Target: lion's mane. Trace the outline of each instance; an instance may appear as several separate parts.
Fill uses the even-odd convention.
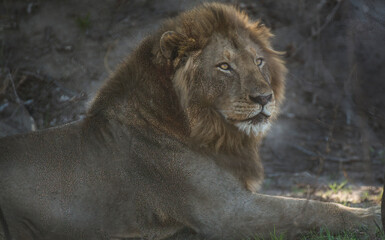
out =
[[[197,106],[193,104],[198,99],[191,99],[194,89],[190,88],[189,81],[204,81],[205,77],[198,73],[193,64],[186,68],[186,53],[198,54],[203,51],[213,35],[217,33],[232,39],[239,29],[247,31],[251,39],[257,43],[264,51],[271,79],[271,85],[278,105],[284,98],[284,82],[286,69],[280,57],[280,53],[273,50],[270,43],[271,31],[259,21],[252,22],[246,14],[230,6],[214,3],[208,3],[166,21],[156,33],[147,37],[122,64],[97,95],[88,114],[93,115],[104,115],[106,119],[114,118],[126,125],[150,129],[173,136],[194,148],[207,153],[224,155],[218,158],[218,164],[232,171],[248,185],[248,179],[253,179],[258,182],[262,179],[263,169],[258,156],[256,147],[261,137],[248,136],[229,124],[223,121],[222,117],[214,110],[201,105]],[[171,60],[165,57],[161,50],[160,41],[163,34],[168,31],[175,31],[187,37],[183,39],[171,39],[171,43],[175,40],[179,45],[178,50],[170,53]],[[175,77],[176,70],[184,66],[185,71]]]

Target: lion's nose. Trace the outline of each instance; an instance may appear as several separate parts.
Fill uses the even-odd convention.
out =
[[[263,106],[265,105],[272,100],[272,94],[267,94],[269,95],[261,95],[253,96],[249,95],[249,98],[252,102],[257,103]]]

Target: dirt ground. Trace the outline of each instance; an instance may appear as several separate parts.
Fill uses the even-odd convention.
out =
[[[256,19],[260,18],[275,32],[274,48],[286,52],[286,59],[289,70],[286,99],[281,115],[264,142],[261,152],[266,170],[266,180],[262,191],[267,193],[337,201],[349,205],[378,203],[381,195],[380,185],[384,183],[385,149],[385,49],[383,45],[385,37],[385,2],[381,0],[323,0],[313,1],[295,0],[291,1],[280,0],[238,1],[224,1],[238,6]],[[83,118],[86,109],[95,92],[114,69],[146,35],[158,27],[162,21],[202,2],[197,0],[182,1],[172,0],[157,1],[151,0],[2,0],[0,4],[0,136],[22,133],[55,126]]]

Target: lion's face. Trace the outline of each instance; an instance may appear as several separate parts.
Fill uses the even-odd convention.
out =
[[[253,134],[257,135],[268,128],[271,116],[275,113],[275,104],[274,93],[271,87],[269,72],[264,54],[259,46],[248,38],[234,37],[232,40],[224,38],[218,35],[214,37],[203,54],[202,58],[210,61],[203,64],[204,71],[209,75],[208,86],[221,86],[217,92],[213,105],[217,111],[221,113],[225,121],[235,125],[242,131],[248,134]]]
[[[286,69],[277,52],[271,49],[269,41],[272,35],[267,27],[258,21],[250,22],[244,14],[226,8],[220,9],[208,9],[196,23],[190,21],[189,13],[195,16],[195,12],[188,12],[183,21],[185,28],[180,28],[181,32],[170,31],[164,32],[160,40],[160,51],[167,60],[168,64],[172,63],[175,71],[173,75],[173,83],[180,100],[182,106],[186,111],[191,124],[198,134],[205,135],[202,131],[209,131],[208,138],[212,135],[222,135],[229,124],[248,135],[256,136],[264,133],[268,128],[272,120],[277,114],[278,103],[282,101],[284,89],[284,80]],[[201,126],[206,122],[213,130]],[[218,120],[225,125],[218,124]],[[218,25],[212,24],[219,21]],[[191,28],[191,23],[196,28]],[[210,111],[202,111],[198,109],[208,110]]]
[[[271,85],[271,80],[268,65],[268,59],[261,48],[257,44],[247,37],[238,35],[230,39],[222,36],[218,34],[213,36],[209,43],[195,59],[191,59],[191,64],[188,60],[186,65],[190,64],[194,65],[194,79],[188,83],[194,85],[190,89],[194,94],[191,100],[199,102],[204,107],[211,107],[221,115],[224,121],[235,126],[240,130],[249,135],[258,135],[264,132],[268,129],[272,117],[276,112],[274,92]]]

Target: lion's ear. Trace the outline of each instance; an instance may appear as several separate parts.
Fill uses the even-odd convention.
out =
[[[252,28],[255,33],[264,41],[268,41],[273,35],[268,27],[267,27],[259,20],[252,24]]]
[[[172,31],[168,31],[164,33],[163,33],[160,40],[160,49],[163,56],[168,59],[173,59],[177,57],[179,48],[183,43],[184,42],[186,42],[187,38],[185,35]]]

